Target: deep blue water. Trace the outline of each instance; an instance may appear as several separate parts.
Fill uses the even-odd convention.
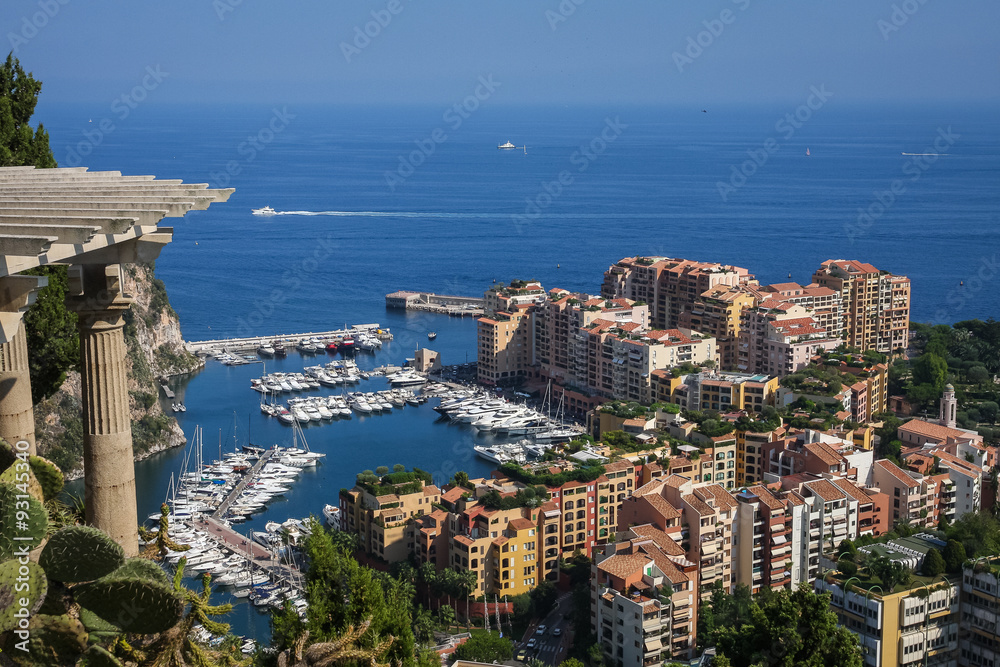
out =
[[[445,364],[475,358],[475,322],[384,310],[384,294],[404,288],[478,295],[495,280],[538,278],[545,286],[596,292],[607,265],[633,254],[674,256],[744,265],[766,283],[791,279],[805,283],[825,258],[855,258],[912,278],[912,320],[946,322],[998,314],[998,290],[990,288],[1000,239],[1000,121],[995,109],[839,108],[833,99],[791,134],[778,124],[791,109],[758,107],[750,109],[481,108],[455,128],[444,116],[447,105],[434,109],[287,108],[281,132],[261,135],[260,151],[248,142],[276,117],[273,108],[141,106],[123,120],[103,107],[39,107],[58,162],[67,167],[79,159],[93,170],[112,170],[237,188],[230,201],[173,221],[174,239],[156,262],[188,339],[325,330],[349,323],[379,322],[397,335],[394,342],[363,366],[401,361],[435,329]],[[305,430],[311,446],[329,454],[321,469],[306,474],[295,490],[248,526],[319,512],[360,470],[398,463],[422,467],[445,479],[458,468],[481,474],[490,468],[472,456],[469,430],[437,423],[427,405]],[[259,415],[258,395],[247,388],[260,366],[229,368],[213,365],[179,385],[189,409],[179,420],[188,436],[201,424],[207,449],[217,453],[220,430],[224,447],[249,436],[258,445],[290,441],[290,431]],[[183,454],[175,450],[137,465],[140,515],[154,512]],[[244,604],[233,615],[235,631],[261,636],[267,626],[263,616]],[[897,196],[870,224],[857,226],[859,208],[877,207],[895,180]],[[280,211],[333,212],[327,215],[283,215],[261,220],[249,211],[267,204]],[[402,158],[420,164],[392,189],[385,180]],[[723,199],[718,186],[740,168],[755,172]],[[314,362],[293,354],[267,369],[299,369]],[[417,143],[435,147],[429,157],[413,156]],[[508,139],[528,152],[495,149]],[[903,153],[948,153],[936,158],[905,157]],[[94,134],[106,117],[115,130]],[[950,128],[949,146],[932,143]],[[517,223],[511,217],[533,211],[540,214]],[[240,174],[222,177],[230,161]],[[372,379],[369,388],[384,388],[384,380]]]

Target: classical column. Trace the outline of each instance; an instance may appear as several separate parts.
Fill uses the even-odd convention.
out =
[[[68,304],[78,315],[81,356],[82,406],[83,415],[86,519],[88,523],[106,532],[124,548],[127,556],[138,555],[135,479],[126,367],[127,354],[123,334],[124,314],[133,300],[122,292],[119,264],[71,265]]]
[[[0,278],[0,436],[13,446],[20,441],[27,441],[29,453],[36,454],[33,414],[26,337],[23,315],[34,302],[38,291],[47,285],[47,277],[11,275]]]
[[[35,444],[34,423],[27,351],[25,327],[22,320],[14,337],[0,346],[0,436],[12,446],[21,441],[28,441],[28,451],[32,454],[36,453]]]

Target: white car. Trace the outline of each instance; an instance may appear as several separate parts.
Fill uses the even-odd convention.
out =
[[[536,638],[532,637],[526,644],[527,648],[531,649],[535,648],[537,642]]]
[[[543,624],[537,627],[535,635],[540,636],[544,635],[545,632],[547,628],[547,626]]]

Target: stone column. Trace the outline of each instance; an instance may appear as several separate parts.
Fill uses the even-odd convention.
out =
[[[0,346],[0,436],[12,446],[23,440],[28,442],[30,454],[35,454],[35,436],[25,328],[22,320],[14,337]]]
[[[136,556],[138,552],[135,479],[126,367],[127,354],[123,334],[124,314],[133,300],[121,292],[120,265],[72,265],[67,305],[77,313],[80,339],[84,449],[86,518],[88,523],[106,532],[123,547],[127,556]]]

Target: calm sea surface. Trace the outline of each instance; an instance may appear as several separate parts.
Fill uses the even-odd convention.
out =
[[[358,357],[363,368],[405,360],[433,329],[445,364],[475,359],[475,322],[385,310],[384,295],[399,288],[476,295],[495,281],[534,277],[546,287],[597,292],[604,268],[622,257],[638,254],[682,257],[743,265],[767,283],[791,279],[805,284],[823,259],[856,258],[912,279],[912,319],[938,323],[998,315],[1000,292],[988,284],[997,277],[1000,245],[1000,123],[995,109],[844,109],[832,100],[797,128],[783,119],[796,108],[702,109],[569,108],[521,109],[484,106],[464,120],[442,108],[388,109],[290,107],[138,107],[123,119],[109,107],[40,107],[35,118],[44,122],[58,163],[237,188],[229,202],[173,220],[174,238],[156,263],[188,340],[322,330],[371,321],[390,327],[397,339],[373,357]],[[472,456],[473,432],[434,421],[437,415],[427,406],[305,429],[311,448],[329,453],[321,467],[306,473],[288,497],[245,526],[319,513],[360,470],[398,463],[425,468],[444,481],[458,468],[482,475],[490,466]],[[178,418],[188,436],[202,426],[207,459],[248,439],[259,445],[290,442],[291,431],[262,416],[248,382],[262,371],[259,365],[228,368],[211,363],[201,374],[176,383],[189,409]],[[155,511],[183,455],[175,450],[137,465],[140,515]],[[236,632],[266,637],[266,618],[242,603],[231,618]],[[268,370],[297,370],[317,362],[291,353],[286,360],[269,362]],[[288,213],[261,220],[249,211],[264,204]],[[371,379],[361,389],[384,389],[384,379]],[[507,139],[528,151],[495,149]]]

